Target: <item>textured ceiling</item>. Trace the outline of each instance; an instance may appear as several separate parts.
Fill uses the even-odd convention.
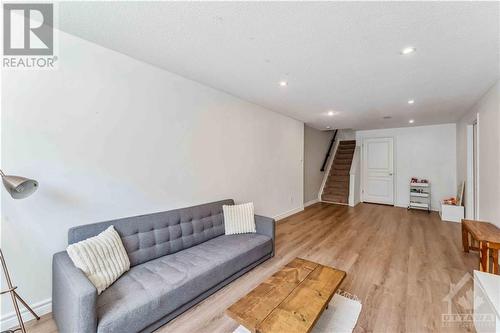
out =
[[[456,121],[499,77],[500,38],[498,2],[170,2],[61,2],[59,6],[59,21],[60,29],[93,42],[295,118],[321,129],[325,127],[363,129],[409,126],[408,119],[416,119],[412,126]],[[398,54],[406,46],[416,46],[417,53],[405,56]],[[279,80],[288,80],[288,87],[279,87]],[[327,116],[327,110],[335,110],[335,116]],[[415,99],[413,106],[406,103],[409,99]]]

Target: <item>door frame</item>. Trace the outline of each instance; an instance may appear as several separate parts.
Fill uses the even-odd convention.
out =
[[[476,135],[475,133],[476,140],[474,145],[475,149],[475,154],[476,158],[475,163],[475,176],[476,174],[475,181],[475,208],[474,206],[475,219],[478,220],[480,219],[480,185],[481,181],[480,180],[481,176],[480,171],[480,146],[481,148],[480,141],[480,115],[481,114],[477,113],[475,123]]]
[[[465,217],[469,219],[479,220],[479,176],[480,178],[479,169],[479,152],[480,148],[479,141],[479,114],[477,114],[475,119],[470,123],[466,125],[466,198],[465,203],[466,211]]]
[[[466,184],[465,217],[468,219],[474,220],[476,216],[475,211],[476,213],[475,194],[474,196],[475,189],[474,162],[474,149],[475,151],[474,142],[474,132],[473,125],[466,125],[466,134],[467,138],[466,145]]]
[[[397,166],[396,149],[397,141],[395,136],[386,135],[382,136],[376,135],[378,136],[366,136],[362,137],[361,157],[360,161],[361,167],[361,178],[360,187],[361,185],[360,194],[360,201],[365,202],[364,198],[365,178],[365,169],[364,171],[365,163],[364,165],[365,159],[365,141],[371,139],[388,139],[388,138],[392,139],[393,145],[392,149],[393,157],[393,197],[392,204],[386,204],[389,205],[395,206],[397,194]]]

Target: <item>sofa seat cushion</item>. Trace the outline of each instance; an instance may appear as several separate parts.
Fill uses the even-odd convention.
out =
[[[138,332],[224,280],[234,274],[272,252],[272,242],[270,237],[257,234],[240,234],[238,235],[223,235],[176,253],[155,259],[133,267],[98,297],[97,303],[98,333],[121,332]]]

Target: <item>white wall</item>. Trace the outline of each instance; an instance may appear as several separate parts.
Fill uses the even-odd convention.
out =
[[[465,114],[457,124],[457,178],[458,182],[465,181],[467,177],[467,125],[470,125],[477,118],[479,153],[478,151],[479,177],[478,188],[479,202],[478,213],[481,220],[489,221],[500,227],[500,119],[500,83],[498,80],[476,104],[470,111]]]
[[[350,206],[354,207],[361,202],[361,146],[357,144],[355,150],[353,154],[353,158],[349,175],[350,175],[349,186],[349,198],[348,202]]]
[[[408,207],[409,199],[409,183],[411,177],[425,178],[430,180],[432,192],[432,209],[439,210],[441,200],[446,197],[455,196],[457,191],[456,174],[456,124],[452,124],[424,126],[388,129],[357,131],[356,136],[357,144],[361,145],[364,138],[377,137],[394,137],[395,165],[395,206]]]
[[[304,203],[309,204],[318,200],[318,195],[325,173],[320,171],[327,150],[333,135],[333,131],[321,131],[305,125],[304,130]]]
[[[338,141],[353,140],[357,139],[356,138],[356,131],[355,131],[351,129],[343,129],[338,131],[337,138]]]
[[[40,182],[39,191],[27,199],[14,201],[2,189],[2,246],[14,279],[21,293],[29,303],[41,306],[42,312],[50,308],[51,286],[51,258],[54,253],[66,249],[68,227],[128,216],[155,212],[228,198],[241,202],[254,201],[257,213],[273,217],[303,209],[303,123],[85,41],[59,32],[59,69],[52,71],[18,71],[2,72],[2,167],[5,172],[34,178]],[[11,311],[9,299],[3,296],[2,317]]]

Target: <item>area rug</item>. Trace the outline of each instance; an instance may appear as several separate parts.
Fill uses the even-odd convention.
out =
[[[329,304],[329,308],[323,312],[323,313],[311,333],[351,333],[356,325],[359,316],[361,311],[362,305],[357,297],[339,289],[332,299]],[[251,332],[241,325],[232,333],[249,333]]]

